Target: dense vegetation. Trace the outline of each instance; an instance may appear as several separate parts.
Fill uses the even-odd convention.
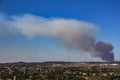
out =
[[[120,80],[120,70],[119,65],[117,69],[117,67],[112,67],[106,68],[108,67],[94,66],[88,66],[72,67],[63,67],[43,66],[35,65],[33,66],[1,66],[0,69],[0,79],[5,80],[9,79],[12,80],[13,80],[13,77],[16,76],[16,80]]]

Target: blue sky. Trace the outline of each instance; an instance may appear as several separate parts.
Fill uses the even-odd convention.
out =
[[[118,0],[0,0],[0,13],[3,14],[8,17],[9,16],[14,16],[18,15],[31,14],[36,16],[40,16],[47,19],[53,17],[57,18],[72,19],[78,20],[94,24],[100,29],[100,31],[96,39],[98,41],[104,41],[112,43],[114,45],[115,59],[116,60],[120,60],[120,48],[119,50],[120,44],[119,38],[120,30],[120,4],[119,6],[120,1]],[[5,62],[28,61],[46,61],[51,60],[70,61],[88,61],[95,60],[99,61],[99,59],[94,59],[88,55],[83,54],[76,51],[66,50],[66,49],[59,39],[58,39],[51,37],[37,36],[31,39],[27,38],[25,35],[17,34],[11,36],[11,33],[7,32],[6,33],[7,36],[4,36],[0,38],[0,58],[1,56],[0,62]],[[86,60],[86,56],[89,59],[87,60]],[[2,25],[0,26],[1,27],[2,27]],[[1,29],[2,31],[2,28],[0,28]]]

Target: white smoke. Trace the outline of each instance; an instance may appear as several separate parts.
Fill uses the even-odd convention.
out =
[[[28,14],[24,14],[26,15],[18,16],[12,16],[12,20],[7,23],[11,29],[14,29],[18,31],[22,34],[27,36],[27,37],[31,38],[35,36],[42,36],[57,37],[64,41],[65,41],[66,45],[66,47],[70,47],[74,49],[80,49],[84,51],[89,51],[93,46],[95,42],[95,38],[98,31],[98,28],[93,24],[77,20],[73,19],[56,18],[45,18],[41,17]]]

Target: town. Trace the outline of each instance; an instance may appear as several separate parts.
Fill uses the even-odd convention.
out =
[[[28,63],[20,62],[18,63],[12,63],[0,64],[0,80],[120,80],[120,65],[119,63],[115,63],[99,62],[79,62],[51,62],[35,63]]]

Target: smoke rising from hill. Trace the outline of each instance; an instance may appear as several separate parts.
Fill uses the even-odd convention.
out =
[[[5,21],[0,20],[1,21],[4,23],[0,24],[5,26],[6,30],[8,30],[12,33],[21,34],[27,36],[29,38],[35,38],[33,37],[37,36],[54,37],[59,39],[64,42],[65,47],[70,49],[87,52],[91,54],[94,57],[99,57],[103,60],[108,61],[113,61],[114,59],[114,55],[111,51],[113,50],[113,46],[109,43],[101,42],[96,43],[96,38],[97,34],[99,31],[98,27],[96,27],[96,25],[89,23],[73,19],[55,18],[46,18],[29,14],[24,14],[26,15],[15,16],[11,16],[10,19],[5,19],[7,18],[2,19]]]

